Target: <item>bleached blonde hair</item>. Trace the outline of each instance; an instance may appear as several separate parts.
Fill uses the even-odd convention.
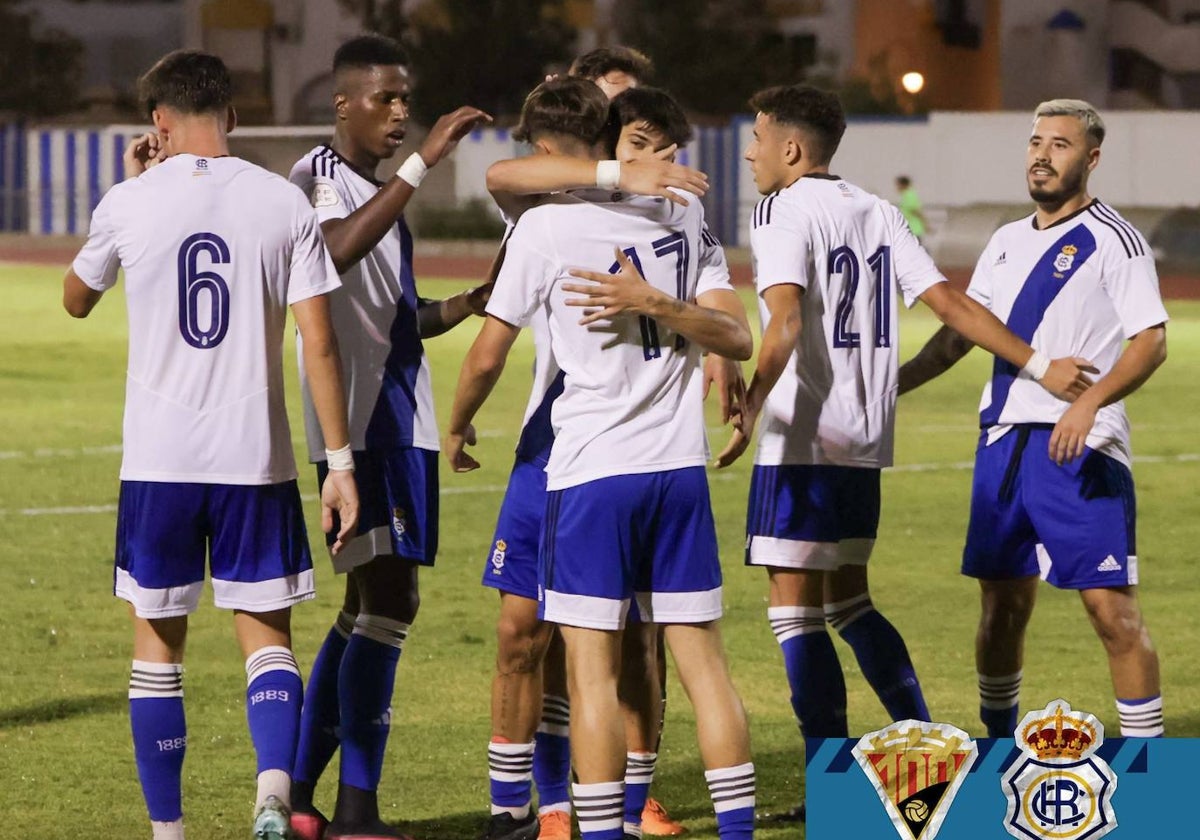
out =
[[[1059,98],[1042,102],[1036,107],[1034,115],[1034,121],[1042,117],[1063,116],[1070,116],[1079,119],[1084,125],[1086,136],[1097,146],[1101,145],[1106,133],[1105,124],[1096,109],[1087,101],[1076,99]]]

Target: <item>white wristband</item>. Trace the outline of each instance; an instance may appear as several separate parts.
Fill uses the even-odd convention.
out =
[[[1050,358],[1045,354],[1039,351],[1035,350],[1022,370],[1035,380],[1040,382],[1046,374],[1050,366],[1051,362]]]
[[[409,183],[415,189],[419,187],[429,169],[419,153],[412,153],[397,170],[396,176]]]
[[[620,172],[620,162],[616,160],[603,160],[597,162],[596,169],[596,187],[607,190],[615,190],[619,188]]]
[[[326,449],[325,453],[329,470],[354,471],[354,462],[350,443],[341,448],[336,450],[330,450]]]

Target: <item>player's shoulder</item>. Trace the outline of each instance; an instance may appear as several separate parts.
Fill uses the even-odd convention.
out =
[[[339,169],[344,163],[341,157],[327,144],[322,143],[314,147],[298,159],[291,169],[288,179],[295,182],[299,179],[309,179],[318,177],[333,178],[339,173]]]
[[[1096,198],[1081,215],[1096,239],[1098,247],[1109,257],[1119,260],[1152,255],[1151,246],[1139,231],[1113,208]]]

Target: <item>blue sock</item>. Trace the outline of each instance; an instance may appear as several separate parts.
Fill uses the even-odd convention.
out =
[[[136,765],[150,819],[157,822],[172,822],[182,818],[181,791],[181,776],[186,747],[186,730],[182,686],[182,665],[133,660],[128,693],[132,734]]]
[[[409,628],[408,624],[379,616],[360,614],[356,619],[354,629],[342,658],[338,684],[341,738],[341,783],[373,792],[378,788],[390,726],[390,709],[397,665]]]
[[[624,834],[622,817],[625,798],[623,781],[586,784],[576,783],[572,785],[574,806],[578,821],[582,840],[622,840]]]
[[[516,744],[493,740],[488,744],[488,755],[491,814],[509,813],[519,820],[529,815],[532,796],[532,768],[535,750],[535,743]]]
[[[831,639],[824,628],[824,610],[820,607],[787,607],[769,607],[768,617],[783,654],[793,708],[805,737],[847,737],[846,704],[846,688],[840,664]]]
[[[342,611],[339,615],[316,656],[305,694],[297,755],[292,775],[297,782],[315,784],[330,761],[339,744],[338,675],[342,658],[353,626],[353,617]]]
[[[280,646],[265,646],[252,653],[246,660],[247,686],[246,694],[248,726],[257,757],[257,769],[259,773],[271,770],[280,770],[289,774],[295,762],[295,751],[299,733],[303,686],[296,661],[290,649]]]
[[[532,773],[538,794],[539,810],[559,810],[570,811],[570,774],[571,768],[569,730],[569,701],[565,698],[546,694],[543,698],[542,720],[535,735],[535,745]]]
[[[1019,671],[1014,674],[1002,676],[977,675],[980,695],[980,718],[987,731],[987,738],[1013,738],[1017,726],[1019,694],[1023,673]]]
[[[641,836],[642,811],[645,807],[653,777],[657,757],[657,753],[640,753],[628,752],[625,777],[624,833],[628,835]]]
[[[705,771],[705,776],[714,805],[720,840],[752,840],[754,831],[755,791],[755,771],[752,762],[736,766]]]
[[[851,647],[863,673],[893,720],[912,719],[929,722],[930,717],[915,670],[903,639],[894,626],[874,608],[869,596],[865,593],[845,601],[825,605],[825,612],[829,623]]]

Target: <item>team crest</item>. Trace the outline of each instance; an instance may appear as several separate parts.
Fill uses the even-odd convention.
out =
[[[1070,270],[1073,264],[1075,256],[1078,251],[1078,247],[1068,244],[1063,246],[1059,254],[1055,259],[1054,264],[1055,269],[1060,272],[1065,272]]]
[[[406,513],[404,509],[400,507],[394,507],[392,513],[392,527],[394,534],[397,539],[402,539],[407,530],[406,517]]]
[[[502,574],[506,554],[507,546],[506,540],[498,539],[495,544],[495,548],[490,559],[493,574],[498,575]]]
[[[1094,754],[1104,740],[1103,724],[1094,715],[1073,711],[1065,700],[1056,699],[1042,709],[1026,714],[1013,735],[1022,753],[1003,776],[1002,786],[1008,801],[1004,827],[1010,835],[1023,840],[1085,840],[1102,837],[1118,826],[1110,800],[1117,786],[1117,777],[1105,761]]]
[[[877,792],[902,840],[934,840],[954,798],[978,754],[977,745],[966,732],[948,724],[904,720],[863,736],[851,752]]]
[[[340,202],[339,196],[333,187],[328,184],[322,183],[317,183],[313,188],[311,199],[311,203],[314,208],[318,208],[338,205]]]

